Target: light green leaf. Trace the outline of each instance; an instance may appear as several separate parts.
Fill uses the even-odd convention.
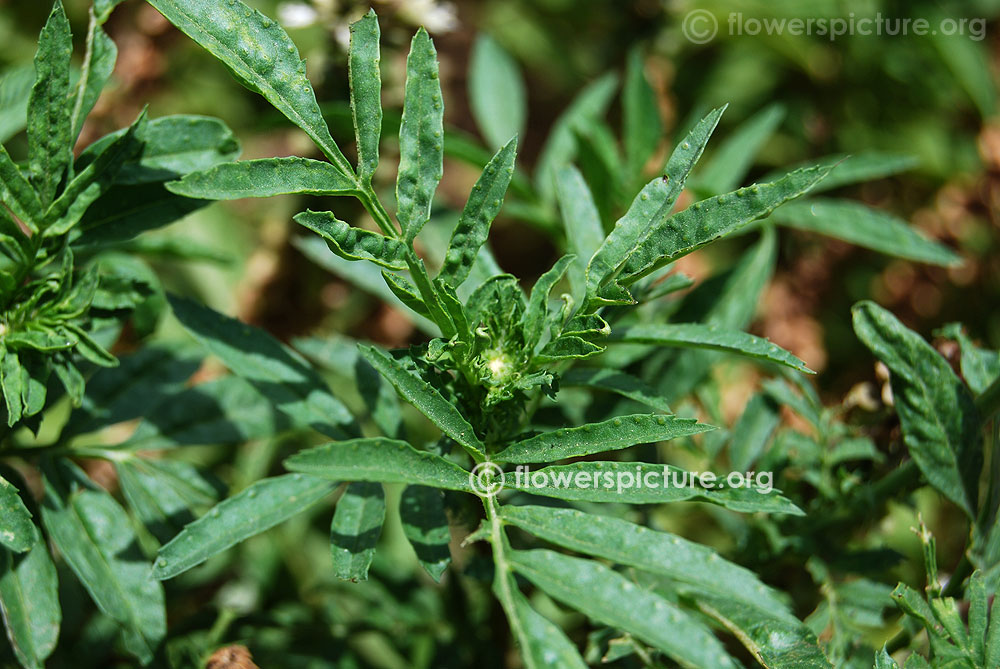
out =
[[[284,461],[284,465],[290,470],[328,479],[338,480],[417,484],[466,492],[471,492],[469,472],[441,457],[425,451],[418,451],[407,443],[399,440],[377,437],[356,439],[332,443],[299,452]]]
[[[47,498],[42,508],[42,518],[51,540],[101,611],[121,625],[125,648],[143,663],[151,661],[156,647],[166,634],[166,619],[163,587],[150,577],[149,563],[142,556],[128,515],[109,494],[88,480],[83,472],[67,461],[63,461],[46,468],[44,479]]]
[[[696,434],[712,430],[714,426],[699,424],[696,419],[680,418],[673,416],[635,414],[570,428],[565,428],[541,434],[515,443],[496,454],[495,460],[517,464],[546,462],[622,449],[639,444],[653,443]]]
[[[12,551],[22,553],[29,550],[36,542],[39,537],[31,518],[31,514],[25,506],[15,487],[0,476],[0,545],[5,546]]]
[[[705,117],[674,150],[666,166],[665,175],[648,183],[634,200],[625,215],[616,223],[615,227],[591,258],[587,270],[588,297],[596,296],[599,288],[625,263],[640,245],[647,241],[659,224],[666,220],[684,187],[689,174],[701,156],[724,111],[725,107],[715,110]]]
[[[451,538],[448,518],[445,511],[443,492],[431,487],[420,485],[408,485],[401,495],[399,511],[404,533],[415,552],[419,562],[431,577],[438,583],[451,560],[449,546]]]
[[[874,181],[919,167],[920,161],[912,155],[878,152],[873,151],[852,155],[833,155],[818,162],[832,167],[830,175],[812,189],[813,195],[850,185]],[[765,177],[762,181],[770,181],[782,177],[787,172],[776,172]]]
[[[366,581],[385,516],[385,502],[383,489],[381,483],[371,482],[356,482],[349,485],[337,503],[331,526],[330,542],[335,575],[341,579],[355,581]]]
[[[687,323],[683,324],[641,324],[613,332],[608,342],[632,344],[653,344],[658,346],[687,347],[729,352],[757,359],[784,365],[803,373],[815,373],[806,367],[805,363],[787,351],[766,340],[740,331],[724,329],[711,325]]]
[[[238,494],[220,503],[199,519],[190,524],[171,541],[160,549],[153,571],[153,577],[162,580],[173,578],[249,537],[256,535],[302,512],[332,492],[335,483],[300,474],[290,474],[260,480]]]
[[[585,368],[577,367],[570,370],[560,376],[560,386],[567,387],[587,387],[615,393],[646,405],[662,412],[671,413],[671,409],[665,399],[659,396],[656,390],[638,378],[617,370],[600,368]]]
[[[13,351],[0,348],[0,352],[4,352],[4,356],[0,360],[0,386],[6,406],[7,420],[8,427],[12,427],[21,419],[23,411],[22,394],[26,380],[27,373],[20,363],[18,355]]]
[[[29,63],[9,63],[0,74],[0,143],[6,142],[12,137],[24,130],[27,124],[27,104],[35,76],[33,64]]]
[[[101,24],[105,23],[116,6],[122,3],[125,0],[94,0],[93,5],[95,15],[98,23]]]
[[[582,612],[595,621],[621,629],[654,646],[676,660],[696,666],[717,669],[733,668],[737,666],[708,628],[670,602],[636,585],[623,576],[594,561],[570,557],[546,550],[513,551],[510,563],[516,571],[554,598]]]
[[[34,59],[36,78],[28,103],[27,130],[29,148],[30,180],[35,187],[42,205],[46,206],[54,200],[58,186],[72,161],[72,145],[69,96],[70,60],[72,52],[70,25],[60,0],[56,0],[39,37],[39,46]]]
[[[840,200],[811,199],[803,202],[792,202],[778,209],[772,216],[775,222],[793,228],[819,233],[893,256],[938,265],[954,265],[961,262],[961,257],[949,248],[928,238],[904,221],[892,215],[853,201]]]
[[[936,334],[956,340],[959,344],[961,351],[961,368],[962,376],[973,392],[977,395],[982,395],[1000,376],[1000,352],[979,347],[964,333],[960,324],[953,323],[945,326]]]
[[[510,138],[523,133],[527,114],[525,86],[516,61],[494,40],[488,35],[480,34],[473,45],[469,65],[469,104],[474,119],[488,146],[494,148],[503,146]]]
[[[332,395],[320,377],[298,356],[291,352],[266,332],[235,320],[189,300],[170,295],[169,299],[175,315],[203,346],[220,359],[230,370],[248,381],[297,424],[310,426],[334,438],[342,438],[343,432],[337,426],[343,426],[353,430],[353,419],[345,406]]]
[[[16,657],[25,669],[42,669],[57,643],[62,615],[58,595],[57,573],[48,552],[48,546],[43,542],[39,542],[25,555],[17,557],[0,547],[0,609],[10,643]]]
[[[984,575],[981,570],[976,570],[970,577],[967,588],[966,598],[969,602],[968,619],[969,637],[971,644],[972,655],[979,664],[985,667],[986,638],[988,626],[988,614],[989,606],[987,589]]]
[[[538,506],[505,506],[501,507],[503,520],[549,542],[579,553],[601,558],[694,586],[700,590],[740,601],[743,605],[758,608],[791,622],[798,622],[772,589],[762,584],[754,573],[722,558],[712,549],[669,533],[652,530],[620,519],[573,510]]]
[[[558,171],[556,175],[556,193],[569,248],[577,257],[570,274],[571,283],[574,287],[574,297],[579,300],[584,299],[587,263],[604,241],[605,236],[600,216],[590,189],[578,169],[570,164]]]
[[[466,280],[481,248],[486,241],[491,224],[499,211],[511,179],[518,141],[515,135],[493,156],[474,186],[450,239],[444,261],[437,278],[456,288]]]
[[[345,176],[353,177],[353,170],[332,138],[318,106],[313,88],[306,75],[305,66],[293,42],[279,24],[238,0],[221,4],[214,0],[149,0],[151,4],[172,23],[222,62],[242,84],[259,93],[296,125],[306,132],[328,158]]]
[[[408,58],[403,113],[399,136],[400,158],[396,187],[397,217],[404,230],[407,242],[413,240],[430,217],[432,198],[443,173],[443,107],[436,52],[431,39],[422,27],[413,38]]]
[[[755,160],[760,149],[781,123],[785,116],[785,108],[779,104],[773,104],[744,123],[728,138],[719,147],[694,181],[694,188],[712,194],[719,194],[731,191],[741,184]]]
[[[368,14],[350,26],[350,45],[348,62],[351,93],[351,110],[358,150],[358,176],[364,183],[370,183],[378,164],[379,156],[379,146],[382,123],[380,57],[380,31],[377,16],[372,8]]]
[[[968,389],[954,373],[946,359],[917,334],[904,326],[891,313],[871,302],[856,304],[852,310],[856,335],[889,369],[896,411],[902,426],[904,440],[911,455],[929,482],[939,491],[973,518],[976,514],[979,478],[982,464],[981,438],[974,401]]]
[[[407,269],[406,257],[409,248],[401,242],[378,233],[354,227],[338,219],[330,212],[316,212],[308,210],[293,216],[295,221],[319,235],[324,239],[332,252],[344,259],[353,261],[367,260],[385,268],[398,271]]]
[[[224,163],[204,171],[188,174],[179,180],[168,183],[166,188],[174,193],[193,198],[219,200],[230,200],[253,197],[267,197],[284,194],[336,195],[354,195],[357,191],[357,186],[350,177],[344,176],[338,168],[326,162],[297,157],[284,157]]]
[[[738,231],[755,220],[766,217],[779,206],[807,192],[829,172],[829,168],[815,167],[795,171],[775,182],[743,188],[735,192],[693,204],[689,208],[655,224],[629,257],[624,266],[621,282],[627,285],[675,260],[723,237]]]
[[[80,78],[76,86],[75,99],[71,117],[72,143],[76,143],[86,118],[92,110],[112,74],[117,58],[117,47],[100,25],[104,22],[94,14],[92,8],[92,16],[87,37],[87,51]]]
[[[888,653],[884,644],[882,649],[876,653],[875,660],[874,669],[899,669],[899,666]]]
[[[731,465],[734,471],[748,471],[765,450],[769,441],[780,421],[779,409],[765,394],[756,394],[750,399],[738,421],[732,426],[733,437],[729,447]]]
[[[663,127],[655,94],[645,75],[643,57],[640,47],[636,46],[629,51],[622,94],[622,132],[626,161],[630,174],[634,177],[640,176],[646,163],[658,147],[662,139]]]
[[[434,387],[413,375],[387,354],[372,346],[362,345],[358,347],[363,357],[385,378],[395,387],[399,394],[425,415],[448,436],[468,451],[478,461],[484,457],[485,447],[476,434],[474,429],[451,402],[447,401]]]
[[[527,307],[522,317],[521,326],[524,336],[526,350],[533,351],[540,342],[549,323],[549,296],[552,289],[561,279],[575,258],[571,253],[562,257],[536,281],[532,288],[529,298]]]
[[[601,353],[606,349],[576,336],[561,336],[546,344],[534,358],[539,363],[551,363],[569,359],[586,359]]]

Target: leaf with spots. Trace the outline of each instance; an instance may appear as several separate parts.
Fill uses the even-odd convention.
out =
[[[254,197],[267,197],[284,194],[332,195],[353,195],[357,193],[357,186],[351,178],[345,176],[334,166],[326,162],[294,157],[284,157],[242,161],[219,164],[206,170],[187,174],[181,179],[167,183],[167,189],[176,194],[198,199],[229,200]]]
[[[401,242],[378,233],[354,227],[338,219],[331,212],[316,212],[307,210],[294,216],[295,221],[316,233],[326,241],[330,250],[338,256],[350,261],[367,260],[387,269],[399,271],[407,269],[408,265],[406,261],[408,250],[407,246]]]
[[[379,39],[380,35],[378,20],[373,9],[368,14],[350,26],[349,75],[351,94],[351,108],[358,150],[358,176],[364,183],[370,183],[378,164],[380,135],[382,123],[380,57]]]

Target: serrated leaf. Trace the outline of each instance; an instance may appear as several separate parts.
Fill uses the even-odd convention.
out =
[[[548,309],[549,295],[553,287],[560,281],[575,258],[571,253],[562,257],[536,281],[532,288],[526,309],[522,317],[521,326],[524,336],[526,350],[533,351],[540,342],[549,323],[549,314]]]
[[[663,133],[663,127],[655,94],[645,75],[643,58],[641,49],[637,45],[629,52],[622,94],[622,132],[626,161],[630,174],[640,176],[643,168],[660,143]]]
[[[815,232],[893,256],[938,265],[954,265],[961,262],[961,257],[949,248],[924,236],[905,221],[885,212],[874,209],[860,203],[846,200],[811,199],[804,202],[792,202],[774,212],[773,220],[779,224],[801,230]]]
[[[260,480],[238,494],[223,501],[199,519],[186,526],[182,532],[160,549],[153,570],[153,577],[162,580],[172,578],[200,564],[209,558],[304,511],[332,492],[335,484],[324,480],[300,474],[291,474]]]
[[[353,431],[353,418],[345,406],[333,396],[320,377],[298,356],[292,353],[268,333],[221,314],[189,300],[171,295],[168,298],[175,314],[187,330],[209,351],[216,356],[234,373],[248,381],[297,424],[310,426],[331,437],[339,438],[344,434],[338,425]]]
[[[976,514],[979,478],[982,464],[981,438],[974,401],[968,389],[954,373],[946,360],[917,334],[904,326],[891,313],[871,302],[861,302],[853,308],[854,329],[858,337],[889,369],[896,411],[900,419],[904,440],[911,455],[929,482],[939,491],[973,518]]]
[[[294,220],[322,237],[333,252],[344,259],[353,261],[366,260],[391,270],[400,271],[408,268],[406,260],[408,248],[404,243],[378,233],[354,227],[338,219],[330,212],[316,212],[308,210],[294,216]]]
[[[809,191],[811,187],[823,179],[831,168],[815,167],[795,171],[777,181],[741,189],[733,193],[718,196],[695,204],[653,226],[645,238],[628,258],[623,268],[621,282],[627,285],[675,260],[723,237],[738,231],[753,221],[767,216],[781,205]]]
[[[379,156],[379,146],[382,123],[380,57],[380,31],[377,16],[372,8],[368,14],[350,25],[350,44],[348,61],[351,96],[351,110],[358,150],[358,176],[363,182],[370,183],[378,164]]]
[[[621,575],[594,561],[570,557],[542,549],[529,551],[513,551],[510,557],[511,567],[554,598],[582,612],[593,620],[621,629],[654,646],[673,658],[692,665],[722,669],[737,667],[708,628],[670,602],[636,585]]]
[[[515,443],[493,456],[496,461],[518,464],[548,462],[627,448],[638,444],[653,443],[696,434],[712,430],[713,426],[698,423],[696,419],[680,418],[673,416],[635,414],[570,428],[564,428],[541,434]]]
[[[125,648],[143,663],[151,661],[156,647],[166,634],[166,620],[163,587],[150,577],[149,565],[139,550],[136,537],[127,514],[110,495],[89,481],[83,472],[64,460],[45,470],[46,497],[42,509],[42,518],[50,538],[100,610],[121,625]]]
[[[476,434],[474,429],[453,404],[449,402],[434,388],[409,372],[387,354],[372,346],[360,345],[359,349],[363,357],[385,378],[395,387],[399,394],[426,416],[448,436],[464,448],[477,460],[484,456],[485,447]]]
[[[568,359],[586,359],[602,353],[606,347],[599,346],[576,336],[561,336],[546,344],[534,358],[537,363],[550,363]]]
[[[731,465],[734,471],[748,471],[751,467],[764,452],[769,441],[780,421],[778,407],[764,394],[756,394],[749,401],[739,419],[732,428],[733,437],[729,447]]]
[[[385,516],[385,502],[383,489],[381,483],[367,482],[356,482],[349,485],[337,503],[331,526],[330,542],[335,576],[341,579],[355,581],[367,580],[368,574]]]
[[[361,481],[416,484],[467,492],[471,491],[469,472],[441,457],[425,451],[418,451],[407,443],[399,440],[377,437],[356,439],[332,443],[299,452],[285,460],[284,464],[287,469],[333,480]]]
[[[0,545],[5,546],[12,551],[22,553],[29,550],[36,542],[39,537],[31,518],[31,514],[25,506],[16,488],[2,477],[0,477]]]
[[[694,188],[713,194],[719,194],[731,191],[740,185],[755,160],[760,149],[781,123],[786,113],[783,105],[773,104],[766,108],[744,123],[728,138],[719,147],[694,181]]]
[[[601,368],[584,368],[578,367],[569,370],[560,376],[560,386],[567,387],[587,387],[614,393],[633,400],[665,413],[672,413],[669,405],[664,398],[660,397],[655,389],[638,378],[617,370]]]
[[[470,57],[468,86],[470,109],[481,134],[490,148],[500,147],[512,137],[523,133],[527,114],[526,94],[523,80],[516,61],[489,35],[480,34],[473,45]]]
[[[574,510],[537,506],[516,506],[506,505],[502,507],[502,519],[546,541],[576,552],[604,559],[694,586],[698,589],[742,602],[744,606],[754,607],[791,622],[798,622],[773,591],[762,583],[754,573],[722,558],[712,549],[669,533],[652,530],[623,520]]]
[[[96,15],[90,25],[87,37],[87,47],[88,53],[82,68],[80,79],[77,83],[71,118],[71,142],[76,143],[86,118],[92,110],[114,69],[117,57],[117,47],[101,26],[102,21]]]
[[[353,177],[353,170],[332,138],[318,105],[313,88],[306,75],[305,65],[292,41],[279,24],[238,0],[221,4],[213,0],[149,0],[151,4],[173,24],[223,63],[242,84],[260,94],[311,138],[328,158],[345,176]]]
[[[448,519],[445,510],[443,493],[435,488],[421,485],[408,485],[401,494],[399,510],[403,531],[423,568],[438,583],[451,560],[449,545],[451,538]]]
[[[617,269],[626,263],[637,247],[647,241],[662,221],[666,220],[684,187],[689,174],[701,156],[724,111],[724,107],[715,110],[706,116],[673,151],[666,167],[664,176],[648,183],[633,201],[628,210],[591,258],[587,268],[587,286],[588,296],[596,295],[599,287],[612,277]]]
[[[326,162],[297,157],[283,157],[223,163],[203,171],[186,174],[183,178],[167,183],[167,189],[176,194],[198,199],[227,200],[255,197],[267,197],[284,194],[335,195],[352,195],[358,192],[357,185],[332,164]]]
[[[466,280],[481,248],[488,237],[490,226],[500,209],[513,173],[518,139],[514,136],[493,156],[474,186],[450,239],[444,261],[437,278],[456,288]]]
[[[71,28],[60,0],[56,0],[39,37],[39,45],[34,59],[36,78],[28,103],[27,130],[29,148],[30,180],[35,187],[42,205],[46,206],[54,200],[59,184],[72,161],[72,145],[69,97],[70,60],[72,52]]]
[[[658,346],[689,347],[728,352],[760,360],[777,363],[805,373],[814,373],[799,359],[790,353],[767,340],[740,331],[724,329],[711,325],[686,323],[682,324],[642,324],[622,329],[611,334],[609,342],[632,344],[653,344]]]
[[[43,542],[39,542],[25,555],[17,557],[0,547],[0,609],[10,643],[16,657],[25,669],[42,669],[57,643],[62,615],[58,595],[57,573],[48,552],[48,546]]]
[[[436,52],[431,39],[422,27],[414,36],[408,57],[403,111],[399,136],[400,161],[396,186],[397,218],[403,227],[408,242],[413,240],[430,217],[432,198],[443,173],[443,107]]]

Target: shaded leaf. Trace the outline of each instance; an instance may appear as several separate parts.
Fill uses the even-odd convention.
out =
[[[560,385],[566,387],[579,386],[588,387],[615,393],[646,405],[662,412],[671,413],[671,409],[665,399],[659,396],[656,390],[638,378],[617,370],[600,368],[578,368],[571,369],[560,376]]]
[[[84,122],[96,103],[114,68],[117,57],[117,47],[101,26],[102,21],[96,16],[95,20],[91,22],[87,37],[88,54],[83,65],[80,79],[77,84],[71,119],[71,143],[75,143],[78,138]]]
[[[375,553],[375,547],[382,530],[385,513],[385,502],[383,489],[381,483],[367,482],[356,482],[349,485],[339,500],[332,520],[330,540],[335,575],[339,578],[352,581],[367,580],[369,568]]]
[[[532,288],[526,309],[522,317],[521,325],[524,336],[526,350],[533,351],[540,342],[549,323],[548,303],[551,290],[560,280],[575,259],[574,255],[566,255],[561,258],[535,282]]]
[[[0,609],[10,643],[16,657],[26,669],[41,669],[56,646],[62,617],[58,595],[57,573],[48,552],[48,546],[43,542],[39,542],[25,556],[17,557],[0,547]]]
[[[779,409],[766,395],[756,394],[749,401],[739,419],[732,428],[733,437],[729,447],[731,467],[736,471],[747,471],[764,452],[769,441],[780,421]]]
[[[408,485],[401,495],[399,509],[403,530],[421,565],[435,581],[439,582],[451,559],[449,545],[451,538],[448,518],[445,511],[443,494],[435,488],[421,485]]]

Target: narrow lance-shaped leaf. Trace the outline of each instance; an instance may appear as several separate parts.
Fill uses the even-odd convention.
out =
[[[474,186],[451,237],[442,267],[437,278],[456,288],[466,280],[480,250],[488,236],[490,226],[500,209],[512,176],[518,138],[513,137],[493,156]]]
[[[577,336],[560,336],[545,345],[539,353],[534,357],[535,361],[542,363],[551,363],[569,359],[586,359],[602,353],[605,348]]]
[[[451,560],[449,545],[451,538],[448,518],[445,511],[443,493],[436,488],[422,485],[408,485],[401,494],[399,512],[404,533],[415,552],[418,560],[427,573],[438,583]]]
[[[204,171],[191,173],[178,180],[167,183],[167,189],[174,193],[193,198],[220,200],[230,200],[253,197],[267,197],[284,194],[334,195],[351,195],[357,193],[357,186],[350,177],[344,176],[340,170],[330,163],[296,157],[285,157],[242,161],[221,164]]]
[[[630,257],[637,246],[646,241],[659,224],[670,215],[672,209],[684,187],[689,174],[701,156],[724,111],[725,107],[714,110],[705,117],[674,150],[667,164],[664,176],[653,180],[636,196],[628,210],[590,260],[587,270],[587,282],[588,296],[596,295],[598,288]]]
[[[330,161],[340,169],[345,176],[353,177],[353,172],[348,162],[332,138],[318,105],[312,85],[306,76],[305,66],[295,45],[279,24],[238,0],[220,4],[214,0],[149,0],[151,4],[173,24],[221,61],[242,84],[259,93],[277,109],[309,135]]]
[[[31,519],[31,514],[25,506],[15,487],[0,476],[0,545],[5,546],[12,551],[20,553],[29,550],[37,541],[38,535]]]
[[[560,376],[560,385],[564,387],[582,386],[615,393],[646,405],[654,409],[667,413],[671,412],[668,402],[658,394],[654,388],[638,378],[617,370],[601,368],[585,368],[577,367]]]
[[[490,148],[503,146],[511,137],[523,133],[527,112],[525,86],[516,62],[497,42],[487,35],[480,34],[473,45],[469,63],[469,102],[472,113],[481,134]]]
[[[629,170],[633,177],[641,176],[643,168],[660,143],[663,132],[663,126],[657,103],[656,96],[645,75],[643,58],[641,49],[637,46],[629,52],[622,94],[623,132],[625,155]]]
[[[728,138],[722,143],[709,162],[694,181],[694,188],[713,194],[721,194],[732,190],[740,185],[755,160],[760,149],[781,123],[785,116],[785,108],[779,104],[773,104],[744,123]]]
[[[403,112],[399,135],[400,159],[396,188],[397,204],[397,217],[403,227],[407,241],[412,241],[430,217],[432,199],[443,172],[443,109],[436,51],[426,30],[420,28],[413,39],[408,57]]]
[[[723,237],[738,231],[753,221],[767,216],[779,206],[809,191],[811,187],[823,179],[831,168],[815,167],[795,171],[775,182],[753,186],[697,203],[652,227],[644,240],[640,243],[624,265],[621,282],[627,285],[675,260]]]
[[[907,328],[888,311],[871,302],[861,302],[853,308],[854,329],[858,337],[889,369],[896,411],[900,418],[904,440],[910,453],[929,482],[971,517],[975,517],[982,460],[981,439],[974,400],[968,389],[954,373],[948,361],[917,334]]]
[[[245,539],[260,533],[304,511],[333,491],[334,484],[325,480],[299,474],[290,474],[259,481],[238,494],[222,502],[196,521],[190,524],[170,542],[161,548],[154,564],[153,576],[163,581],[186,571]]]
[[[337,504],[331,525],[330,543],[335,575],[343,580],[360,581],[367,580],[369,570],[375,551],[375,547],[380,536],[385,515],[385,500],[382,484],[373,482],[354,482],[347,487]]]
[[[814,187],[811,192],[815,194],[832,190],[848,185],[869,182],[913,169],[919,165],[920,161],[912,155],[888,153],[872,151],[851,155],[833,155],[800,167],[815,164],[831,166],[832,170],[828,177]],[[763,182],[775,180],[785,175],[787,170],[770,173],[761,180]]]
[[[734,471],[747,471],[764,452],[773,433],[780,421],[778,408],[769,397],[763,394],[756,394],[749,401],[739,419],[732,428],[733,439],[730,443],[730,461]]]
[[[576,255],[576,261],[570,271],[570,277],[574,298],[579,302],[584,298],[586,289],[586,271],[588,262],[604,241],[605,236],[600,216],[591,191],[579,170],[570,164],[556,173],[556,193],[569,249]]]
[[[358,176],[363,182],[370,183],[378,164],[380,135],[382,123],[380,57],[380,31],[377,16],[372,8],[368,14],[350,26],[350,45],[348,62],[351,93],[351,108],[358,150]]]
[[[34,189],[11,158],[5,147],[0,143],[0,195],[4,204],[8,206],[14,214],[34,232],[38,230],[43,214],[42,205]]]
[[[621,629],[654,646],[673,658],[694,666],[735,669],[736,665],[709,629],[671,602],[638,586],[623,576],[596,562],[567,556],[548,550],[513,551],[511,562],[514,569],[552,597],[582,612],[595,621]]]
[[[359,349],[363,357],[391,383],[403,397],[424,414],[448,436],[468,451],[477,461],[484,456],[485,448],[473,428],[453,404],[449,402],[434,388],[409,372],[387,354],[372,346],[361,345]]]
[[[42,205],[48,205],[54,199],[58,186],[72,160],[70,106],[68,102],[70,87],[69,83],[72,42],[69,24],[61,0],[56,0],[39,37],[39,46],[34,59],[36,79],[29,98],[27,130],[31,181],[37,189]]]
[[[87,37],[87,54],[77,86],[71,121],[72,132],[71,141],[75,143],[82,129],[85,120],[93,108],[113,71],[117,57],[117,47],[101,26],[101,20],[93,13]]]
[[[783,365],[804,373],[814,373],[798,358],[787,351],[765,339],[735,330],[722,329],[712,325],[686,324],[642,324],[626,328],[612,333],[608,342],[650,344],[661,346],[688,347],[706,349],[728,352]]]
[[[548,311],[549,295],[552,289],[561,279],[576,257],[571,254],[562,257],[535,282],[530,294],[527,307],[522,317],[522,324],[525,340],[525,349],[533,351],[544,335],[546,326],[550,324]]]
[[[565,428],[545,433],[514,443],[494,456],[496,461],[519,464],[526,463],[548,462],[626,448],[637,444],[652,443],[700,433],[716,429],[712,426],[698,423],[695,419],[680,418],[672,416],[636,414],[570,428]]]
[[[290,470],[333,480],[342,480],[416,484],[467,492],[471,491],[469,472],[441,457],[425,451],[418,451],[404,441],[375,437],[335,442],[299,452],[284,461],[284,465]]]
[[[57,643],[61,619],[61,612],[58,594],[57,572],[44,542],[38,542],[25,556],[17,557],[0,547],[0,611],[12,649],[19,662],[28,669],[42,669]]]
[[[295,221],[319,235],[326,241],[330,250],[340,257],[351,261],[366,260],[388,269],[400,271],[408,268],[407,260],[408,248],[404,243],[378,233],[354,227],[338,219],[330,212],[316,212],[308,210],[293,216]]]

